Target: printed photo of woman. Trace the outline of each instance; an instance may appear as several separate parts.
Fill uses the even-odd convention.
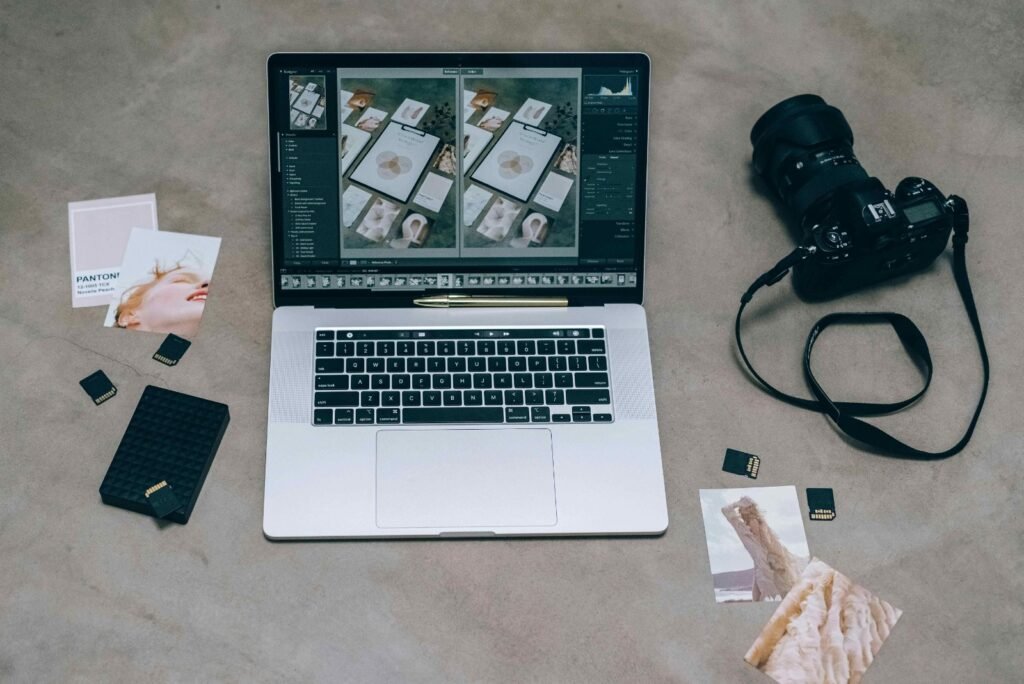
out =
[[[220,247],[220,238],[170,232],[133,229],[125,252],[115,293],[108,309],[105,326],[145,332],[170,333],[189,338],[197,334],[209,294],[210,282]]]

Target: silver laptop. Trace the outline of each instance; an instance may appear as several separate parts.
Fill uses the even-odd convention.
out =
[[[267,60],[275,311],[273,323],[263,529],[269,539],[529,535],[660,534],[668,523],[645,312],[642,308],[650,63],[644,54],[276,53]]]

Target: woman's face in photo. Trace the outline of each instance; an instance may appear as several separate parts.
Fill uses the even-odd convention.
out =
[[[196,334],[204,309],[207,297],[209,283],[205,276],[187,269],[178,269],[163,276],[146,292],[139,307],[133,313],[135,323],[134,327],[138,330],[160,332],[172,332],[188,338]]]

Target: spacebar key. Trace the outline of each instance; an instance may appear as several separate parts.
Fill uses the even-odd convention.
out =
[[[445,407],[443,408],[403,408],[402,413],[402,422],[406,424],[429,423],[503,423],[503,409],[499,407]]]

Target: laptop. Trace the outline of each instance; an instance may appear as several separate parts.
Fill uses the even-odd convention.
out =
[[[643,292],[650,63],[646,54],[490,53],[289,53],[271,55],[267,63],[274,295],[263,530],[270,540],[384,537],[457,537],[662,534],[668,523]]]

